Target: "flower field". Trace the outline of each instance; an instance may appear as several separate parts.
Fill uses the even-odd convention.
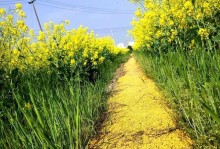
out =
[[[121,53],[123,53],[127,50],[116,48],[114,45],[114,41],[109,37],[100,38],[96,38],[93,32],[88,33],[88,28],[79,27],[78,29],[69,30],[65,30],[65,26],[69,24],[69,21],[67,20],[62,24],[53,24],[52,22],[44,23],[45,31],[40,31],[38,35],[35,34],[34,30],[28,28],[25,24],[25,14],[22,10],[21,4],[16,4],[15,12],[6,13],[6,9],[0,9],[1,23],[0,21],[1,29],[1,49],[0,53],[1,59],[0,69],[6,76],[10,78],[14,70],[23,75],[44,71],[50,73],[52,72],[52,70],[58,71],[62,70],[66,71],[75,72],[76,69],[80,69],[90,71],[89,69],[98,68],[99,65],[103,63],[104,60],[115,56]]]
[[[78,29],[66,30],[65,28],[70,22],[67,20],[60,24],[56,24],[49,22],[44,25],[44,31],[36,33],[25,24],[25,20],[26,16],[21,4],[16,4],[14,9],[9,11],[3,8],[0,9],[0,105],[0,148],[81,148],[85,147],[89,137],[94,133],[95,128],[95,124],[101,112],[105,107],[105,100],[103,100],[106,85],[110,80],[114,71],[121,62],[125,60],[127,56],[124,54],[129,50],[116,47],[112,38],[108,37],[97,37],[94,32],[88,32],[88,28],[79,27]]]
[[[170,100],[169,101],[180,115],[180,123],[188,128],[188,130],[195,142],[195,147],[202,148],[219,148],[220,140],[220,74],[220,17],[220,0],[139,0],[135,0],[132,2],[141,4],[135,13],[136,17],[132,23],[134,28],[130,31],[135,41],[134,48],[139,61],[148,75],[155,79],[159,85],[167,94]]]
[[[101,115],[107,111],[107,85],[111,80],[116,69],[120,64],[128,59],[128,49],[116,47],[114,41],[110,36],[100,37],[88,29],[81,26],[77,29],[66,30],[71,21],[67,20],[59,24],[51,22],[45,23],[42,31],[37,32],[26,25],[26,16],[21,4],[16,4],[13,9],[0,8],[0,148],[88,148],[89,139],[97,134],[97,128]],[[174,109],[178,116],[176,129],[185,129],[190,136],[194,148],[220,148],[220,0],[129,0],[139,6],[135,13],[135,17],[131,23],[134,28],[128,32],[133,36],[134,42],[133,48],[135,57],[147,75],[154,80],[163,92],[168,103]],[[140,131],[131,133],[142,136],[146,130]],[[132,72],[136,72],[135,68],[127,66],[132,68]],[[139,105],[144,109],[147,105]],[[135,113],[128,109],[131,115]],[[117,98],[120,102],[121,97]]]

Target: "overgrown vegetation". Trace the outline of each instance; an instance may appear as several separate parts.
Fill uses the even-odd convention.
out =
[[[199,148],[219,148],[220,140],[220,86],[220,46],[220,31],[219,17],[220,9],[220,1],[216,0],[203,0],[199,1],[185,0],[187,1],[179,0],[165,0],[159,1],[149,0],[145,0],[144,5],[145,9],[139,8],[136,13],[136,17],[133,22],[134,28],[132,33],[137,44],[133,47],[137,50],[136,54],[137,58],[142,65],[147,74],[154,78],[159,85],[168,92],[172,100],[171,102],[179,113],[181,114],[182,122],[188,129],[192,137],[195,141],[195,146]]]
[[[111,80],[113,73],[120,64],[126,60],[128,56],[124,55],[112,61],[105,61],[99,69],[99,74],[93,83],[85,79],[81,80],[81,77],[77,75],[71,78],[64,77],[63,80],[59,80],[59,75],[49,76],[43,74],[34,78],[32,77],[22,78],[22,82],[17,86],[13,83],[8,82],[10,86],[9,90],[2,90],[1,98],[1,118],[0,123],[1,129],[0,138],[0,144],[1,148],[85,148],[88,140],[95,132],[95,123],[98,119],[101,113],[105,110],[106,106],[105,89],[109,81]],[[7,100],[7,103],[2,102]]]
[[[114,41],[109,37],[97,38],[93,32],[88,33],[86,28],[81,27],[76,30],[67,31],[64,24],[55,25],[54,23],[45,24],[45,31],[36,36],[25,24],[25,14],[22,10],[22,4],[16,4],[16,8],[8,14],[5,9],[0,9],[0,80],[0,148],[85,148],[87,144],[89,137],[95,133],[95,123],[100,115],[105,109],[106,104],[105,89],[113,74],[119,64],[126,60],[128,56],[125,54],[127,50],[114,47]],[[65,21],[66,25],[70,22]]]

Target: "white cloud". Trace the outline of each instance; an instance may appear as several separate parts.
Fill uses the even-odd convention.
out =
[[[125,48],[125,47],[124,43],[120,43],[116,45],[118,46],[117,47],[121,48]]]

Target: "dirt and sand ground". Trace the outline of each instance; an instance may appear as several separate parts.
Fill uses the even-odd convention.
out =
[[[108,100],[108,106],[107,117],[101,126],[100,130],[97,136],[92,139],[89,144],[89,148],[106,149],[188,149],[192,148],[192,142],[190,138],[182,130],[178,128],[175,121],[174,114],[170,108],[165,104],[163,95],[156,86],[153,80],[146,77],[139,66],[134,57],[132,57],[120,68],[119,68],[116,74],[116,79],[114,79],[110,86],[111,95]]]

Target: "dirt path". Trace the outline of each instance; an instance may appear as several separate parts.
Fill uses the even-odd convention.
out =
[[[136,61],[132,56],[124,66],[124,75],[118,78],[117,84],[115,87],[112,97],[109,98],[108,103],[109,108],[108,111],[110,113],[108,119],[104,123],[102,127],[101,131],[98,137],[90,141],[89,148],[112,149],[158,149],[186,149],[191,148],[192,141],[182,131],[178,129],[172,116],[172,112],[163,101],[163,97],[155,85],[153,81],[145,76]]]

